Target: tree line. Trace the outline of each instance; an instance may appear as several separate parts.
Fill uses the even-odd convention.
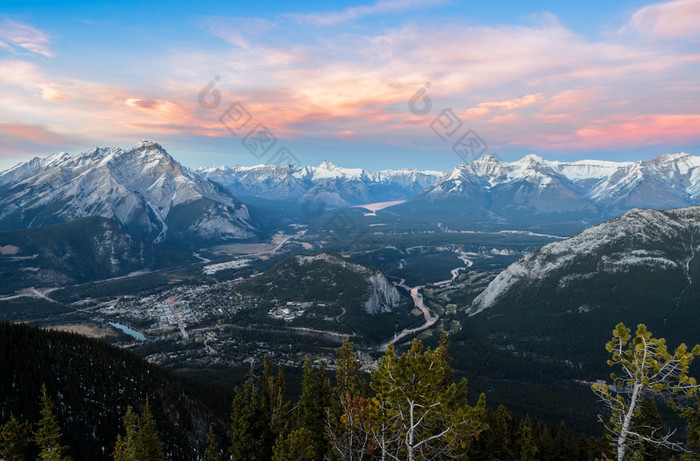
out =
[[[700,345],[690,350],[683,344],[671,352],[663,339],[656,339],[640,324],[635,335],[620,323],[606,347],[611,356],[608,364],[618,370],[611,375],[613,383],[596,382],[592,387],[606,405],[608,418],[600,416],[609,434],[606,438],[570,437],[563,423],[557,427],[511,413],[504,406],[488,410],[484,394],[469,403],[466,379],[455,380],[449,365],[448,342],[444,332],[436,349],[425,348],[418,339],[400,356],[391,345],[367,379],[351,343],[347,340],[337,351],[335,378],[331,384],[323,364],[315,367],[309,359],[304,362],[301,395],[295,402],[287,398],[284,369],[265,357],[261,376],[251,372],[245,382],[235,389],[229,422],[225,428],[210,423],[205,449],[195,457],[204,461],[236,460],[428,460],[447,459],[492,461],[499,460],[642,460],[671,459],[673,449],[682,461],[700,460],[700,400],[693,400],[699,385],[688,373],[693,359],[700,351]],[[12,415],[0,428],[0,459],[12,460],[33,459],[60,461],[69,460],[69,448],[61,443],[62,436],[53,401],[42,385],[40,418],[36,423],[20,422]],[[163,447],[148,398],[140,413],[129,406],[122,418],[121,430],[110,451],[111,459],[122,461],[152,461],[164,459]],[[655,396],[662,396],[685,421],[685,436],[666,429],[656,406]]]

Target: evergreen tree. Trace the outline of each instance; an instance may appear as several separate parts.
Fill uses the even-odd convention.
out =
[[[219,446],[217,442],[216,437],[214,430],[213,425],[210,424],[209,429],[207,436],[207,445],[204,456],[204,461],[220,461],[220,451]]]
[[[147,397],[142,415],[139,419],[139,426],[137,450],[138,461],[157,461],[163,459],[163,454],[160,442],[156,431],[155,422],[151,412],[149,400]]]
[[[511,427],[513,418],[506,408],[501,404],[496,411],[488,410],[485,415],[485,422],[488,429],[479,437],[478,450],[481,456],[476,459],[484,459],[490,461],[503,461],[515,459],[515,453],[513,435]]]
[[[700,461],[700,398],[696,397],[696,406],[682,409],[681,416],[688,422],[688,430],[687,441],[685,446],[686,452],[681,455],[681,461]]]
[[[663,458],[664,451],[655,445],[647,442],[643,439],[651,439],[656,435],[664,430],[664,425],[661,417],[653,400],[643,399],[639,403],[631,431],[642,435],[642,440],[639,445],[635,447],[634,451],[638,453],[636,460],[654,460]]]
[[[335,390],[337,395],[342,395],[348,392],[352,395],[364,395],[366,391],[365,383],[361,376],[361,365],[353,351],[354,344],[346,338],[341,347],[336,350],[337,359],[336,362],[336,386]]]
[[[0,459],[8,461],[21,461],[25,459],[27,450],[31,440],[31,427],[27,420],[23,424],[11,414],[9,420],[0,427]]]
[[[285,431],[288,424],[288,419],[291,412],[290,403],[286,396],[286,378],[283,366],[279,365],[273,393],[272,392],[271,407],[272,412],[270,418],[270,424],[273,434],[277,437]]]
[[[139,418],[129,405],[123,419],[125,431],[125,436],[118,435],[113,454],[114,461],[134,461],[138,459],[136,453],[138,440],[139,424]]]
[[[534,440],[531,420],[528,415],[520,424],[518,444],[519,448],[519,461],[535,461],[538,450]]]
[[[314,373],[314,369],[310,359],[306,358],[303,368],[302,387],[302,392],[297,407],[298,420],[297,429],[306,429],[311,435],[313,442],[313,446],[316,459],[323,459],[328,449],[327,422],[327,410],[330,404],[330,390],[328,386],[323,367],[321,367],[317,373]]]
[[[364,413],[368,403],[366,396],[366,387],[361,375],[360,364],[353,351],[353,344],[346,339],[341,347],[336,350],[337,357],[336,364],[336,385],[334,389],[335,397],[331,406],[328,423],[332,444],[332,454],[343,460],[357,460],[362,459],[367,455],[370,448],[368,445],[369,439],[368,433],[365,429],[365,417]]]
[[[161,444],[158,438],[153,417],[150,408],[148,397],[141,417],[130,407],[127,408],[123,421],[125,432],[125,436],[118,435],[113,454],[114,461],[157,461],[163,459]]]
[[[376,371],[372,373],[371,386],[375,393],[365,413],[372,422],[367,425],[374,443],[383,459],[405,459],[411,461],[415,459],[438,459],[461,456],[467,451],[472,441],[483,428],[482,422],[486,398],[482,394],[476,407],[469,406],[467,399],[467,382],[463,378],[459,383],[449,382],[445,377],[452,374],[446,352],[441,345],[434,351],[428,350],[424,352],[421,342],[415,339],[410,350],[397,359],[393,345],[389,346]]]
[[[233,461],[244,460],[257,460],[270,459],[265,456],[266,448],[264,438],[264,433],[268,424],[262,417],[260,410],[260,397],[254,383],[254,377],[250,376],[241,388],[236,389],[231,412],[230,438],[231,444],[229,448],[229,452]]]
[[[288,434],[286,438],[282,433],[278,438],[273,450],[273,454],[272,461],[310,461],[319,458],[315,456],[313,444],[313,434],[309,432],[306,428],[302,428]]]
[[[607,364],[621,368],[621,375],[611,374],[615,387],[597,383],[592,386],[593,391],[600,396],[601,400],[611,411],[610,424],[607,428],[612,434],[618,461],[625,461],[627,455],[642,454],[637,448],[652,445],[660,448],[681,449],[681,445],[672,440],[672,432],[663,433],[661,428],[643,434],[633,431],[635,420],[639,415],[639,405],[645,392],[661,396],[672,397],[676,394],[682,393],[689,397],[696,393],[699,387],[695,378],[688,376],[689,367],[695,356],[700,354],[700,344],[689,350],[685,344],[678,346],[672,354],[668,349],[665,339],[653,337],[644,324],[639,324],[634,339],[623,323],[619,323],[613,331],[613,337],[606,345],[606,350],[612,355]]]
[[[41,388],[41,418],[37,425],[34,435],[34,440],[40,451],[38,458],[43,461],[65,461],[71,459],[65,453],[68,447],[60,445],[61,431],[58,420],[53,411],[54,407],[54,403],[47,393],[47,389],[44,383]]]

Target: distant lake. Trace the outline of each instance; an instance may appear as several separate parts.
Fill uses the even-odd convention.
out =
[[[397,201],[378,202],[367,204],[359,205],[355,205],[352,207],[362,208],[366,209],[370,211],[370,213],[366,213],[365,216],[376,216],[376,211],[377,211],[393,206],[401,204],[406,202],[406,200],[399,200]]]
[[[141,333],[137,331],[132,329],[127,326],[117,322],[111,322],[110,320],[109,324],[114,327],[120,330],[136,339],[141,341],[145,341],[146,337]]]

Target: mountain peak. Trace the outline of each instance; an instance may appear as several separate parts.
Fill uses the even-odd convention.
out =
[[[161,145],[155,142],[150,141],[146,140],[141,140],[141,141],[137,143],[128,150],[130,150],[149,149],[154,148],[158,150],[164,151],[164,150]]]
[[[534,154],[528,154],[517,162],[515,163],[528,164],[533,164],[537,163],[538,164],[548,162],[545,159]]]
[[[338,168],[335,164],[328,160],[325,160],[319,164],[318,168],[330,170],[334,169],[338,169]]]
[[[499,159],[497,159],[494,155],[490,154],[489,154],[481,157],[480,157],[473,162],[476,163],[481,164],[494,163],[501,163]]]

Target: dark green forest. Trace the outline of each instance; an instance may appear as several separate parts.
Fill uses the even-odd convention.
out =
[[[251,368],[244,383],[232,390],[175,375],[149,364],[131,353],[73,333],[49,331],[20,324],[1,323],[0,328],[0,363],[4,372],[0,379],[0,459],[93,460],[344,460],[377,459],[426,460],[431,459],[490,460],[579,460],[612,459],[620,439],[612,431],[609,437],[593,437],[569,431],[563,422],[551,425],[529,416],[515,413],[481,395],[468,395],[468,380],[454,376],[447,337],[444,333],[432,350],[416,340],[401,354],[391,345],[376,366],[367,371],[348,340],[338,350],[333,371],[305,360],[299,394],[289,397],[285,369],[266,357],[260,370]],[[645,434],[648,427],[664,428],[653,394],[664,390],[648,382],[662,363],[680,363],[678,378],[691,398],[697,383],[685,374],[700,346],[690,351],[682,344],[671,355],[662,339],[654,339],[641,324],[634,338],[619,324],[607,349],[613,353],[610,365],[638,363],[640,389],[647,385],[645,396],[629,406],[634,414],[629,432]],[[683,438],[677,442],[683,461],[699,460],[700,407],[686,405],[679,411],[684,423]],[[629,446],[632,460],[672,459],[670,450],[647,443]],[[649,362],[633,362],[640,351],[640,344],[650,344]],[[614,397],[616,388],[605,388],[613,403],[627,397]],[[611,421],[628,408],[613,406]],[[624,354],[615,354],[616,347],[629,347]]]

